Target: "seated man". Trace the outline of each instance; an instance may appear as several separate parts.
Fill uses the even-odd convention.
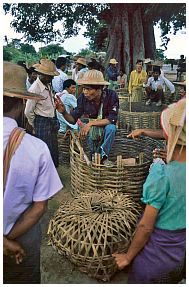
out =
[[[58,96],[55,103],[58,111],[63,114],[64,118],[70,123],[75,124],[80,117],[85,116],[85,122],[86,124],[82,126],[80,133],[81,136],[88,136],[88,140],[91,156],[96,152],[100,153],[101,159],[101,163],[106,165],[110,165],[110,162],[108,161],[108,157],[115,138],[117,117],[118,117],[119,101],[118,97],[115,91],[107,89],[103,89],[104,85],[109,85],[109,83],[105,81],[103,75],[100,71],[94,70],[88,70],[84,75],[82,79],[78,80],[78,84],[83,85],[83,92],[77,100],[77,106],[74,111],[69,114]],[[93,144],[96,139],[98,142],[98,147]]]
[[[65,80],[63,84],[63,91],[64,92],[55,94],[58,95],[60,98],[65,107],[67,112],[70,113],[70,111],[77,107],[77,100],[75,96],[76,88],[76,83],[74,80],[70,79],[67,80]],[[65,120],[65,119],[62,114],[57,111],[56,110],[57,117],[60,124],[60,127],[59,132],[64,133],[69,129],[78,130],[78,124],[71,124]]]
[[[158,66],[153,66],[153,72],[152,77],[149,78],[146,85],[146,92],[148,100],[146,101],[146,105],[150,105],[152,101],[153,102],[156,102],[156,106],[161,106],[162,104],[162,100],[164,95],[165,85],[170,89],[172,95],[175,91],[175,88],[173,84],[166,78],[160,75],[161,74],[160,67]]]

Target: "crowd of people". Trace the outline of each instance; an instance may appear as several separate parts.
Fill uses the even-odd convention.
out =
[[[170,90],[171,94],[175,93],[175,86],[162,73],[160,64],[154,61],[146,61],[146,71],[143,67],[144,61],[139,59],[136,63],[136,68],[128,77],[123,70],[118,70],[118,62],[115,58],[110,59],[107,69],[103,68],[102,64],[94,59],[87,63],[86,58],[76,57],[71,76],[67,75],[66,71],[67,59],[59,56],[54,63],[48,59],[42,59],[31,67],[24,67],[8,62],[4,62],[3,73],[3,143],[4,161],[3,165],[4,213],[3,243],[4,261],[4,283],[40,283],[40,220],[47,208],[48,200],[64,187],[56,170],[59,164],[58,159],[58,133],[64,133],[71,128],[81,138],[86,137],[90,153],[90,160],[93,161],[95,152],[100,154],[100,163],[108,168],[114,165],[108,158],[116,135],[119,108],[119,98],[116,89],[128,88],[130,100],[134,102],[141,102],[144,91],[146,92],[146,105],[151,105],[154,101],[158,107],[162,105],[165,86]],[[186,112],[186,82],[179,82],[180,90],[180,100],[164,110],[161,115],[161,130],[135,130],[128,136],[134,138],[144,135],[160,138],[164,138],[167,142],[167,150],[162,152],[164,161],[153,163],[143,188],[142,202],[146,204],[145,210],[136,228],[135,234],[127,253],[112,253],[118,268],[122,269],[129,265],[129,272],[128,283],[176,283],[182,279],[185,261],[186,241]],[[24,113],[27,119],[31,132],[27,133],[23,128],[19,127],[19,116]]]

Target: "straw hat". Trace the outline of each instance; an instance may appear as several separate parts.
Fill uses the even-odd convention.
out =
[[[186,80],[182,82],[173,82],[175,85],[186,86]]]
[[[152,62],[154,61],[149,58],[145,59],[144,60],[144,64],[147,64]]]
[[[186,98],[184,98],[175,103],[171,104],[170,106],[161,113],[161,125],[164,131],[168,137],[167,152],[167,162],[169,162],[172,158],[173,153],[176,145],[186,146]]]
[[[32,66],[35,67],[35,70],[40,73],[43,74],[53,76],[58,76],[59,74],[60,73],[56,70],[56,66],[55,65],[51,60],[47,59],[41,59],[40,62],[40,64],[36,64]]]
[[[85,58],[78,58],[76,62],[76,63],[81,64],[85,66],[87,66],[87,63]]]
[[[14,97],[25,99],[30,99],[39,100],[44,97],[40,95],[32,93],[29,93],[26,89],[26,81],[27,75],[26,70],[22,67],[16,64],[9,62],[4,61],[3,64],[3,96]]]
[[[109,63],[112,64],[117,64],[119,62],[115,61],[117,60],[113,58],[111,59],[110,59]]]
[[[77,80],[77,83],[80,85],[109,85],[110,83],[104,80],[104,78],[102,72],[101,72],[97,70],[93,69],[88,71],[87,71],[82,78]]]

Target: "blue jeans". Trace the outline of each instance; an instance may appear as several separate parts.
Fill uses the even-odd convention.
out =
[[[96,153],[100,153],[102,159],[105,155],[105,157],[109,157],[108,156],[111,150],[112,146],[114,142],[116,131],[116,126],[113,124],[109,124],[104,127],[104,133],[103,140],[97,143],[98,142],[94,141],[88,136],[87,140],[91,156],[92,158],[92,154]]]

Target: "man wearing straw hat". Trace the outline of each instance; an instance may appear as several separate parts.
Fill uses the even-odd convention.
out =
[[[77,100],[77,107],[70,114],[66,112],[65,106],[61,102],[59,98],[56,101],[57,110],[62,113],[65,119],[70,123],[75,124],[80,117],[85,116],[84,122],[85,120],[86,125],[81,128],[80,135],[82,137],[88,136],[88,142],[90,150],[91,156],[96,152],[100,154],[101,160],[101,164],[108,166],[112,165],[108,158],[112,145],[114,141],[116,130],[116,124],[118,116],[119,100],[117,94],[113,91],[102,87],[109,85],[109,82],[105,81],[102,72],[95,70],[90,70],[86,72],[82,79],[78,80],[79,85],[82,85],[83,89],[83,93],[79,97]]]
[[[78,72],[76,80],[77,82],[77,80],[82,78],[84,74],[88,71],[86,59],[84,58],[78,58],[76,62],[76,64]]]
[[[118,88],[117,78],[119,75],[119,71],[117,67],[118,62],[117,61],[117,60],[113,58],[111,59],[110,59],[108,68],[107,68],[106,72],[107,78],[110,84],[110,87],[108,88],[115,90],[117,88]]]
[[[29,93],[26,89],[25,83],[27,75],[23,67],[17,65],[9,62],[4,62],[3,67],[3,150],[4,154],[3,171],[3,187],[4,191],[3,198],[3,228],[4,274],[4,283],[11,284],[32,284],[40,283],[40,245],[41,235],[39,221],[46,210],[48,199],[56,193],[63,187],[54,165],[47,145],[39,139],[27,133],[22,129],[18,127],[17,121],[23,108],[23,99],[38,101],[42,98],[39,94]]]
[[[36,101],[29,99],[26,104],[25,113],[29,123],[34,129],[35,135],[42,140],[48,145],[53,161],[56,167],[58,167],[58,143],[57,136],[59,128],[59,124],[56,117],[54,100],[54,96],[52,92],[51,84],[53,77],[59,75],[59,73],[56,68],[53,62],[48,59],[41,59],[39,64],[34,65],[35,69],[38,74],[38,78],[36,80],[32,85],[28,91],[32,93],[37,93],[41,95],[43,99]]]

